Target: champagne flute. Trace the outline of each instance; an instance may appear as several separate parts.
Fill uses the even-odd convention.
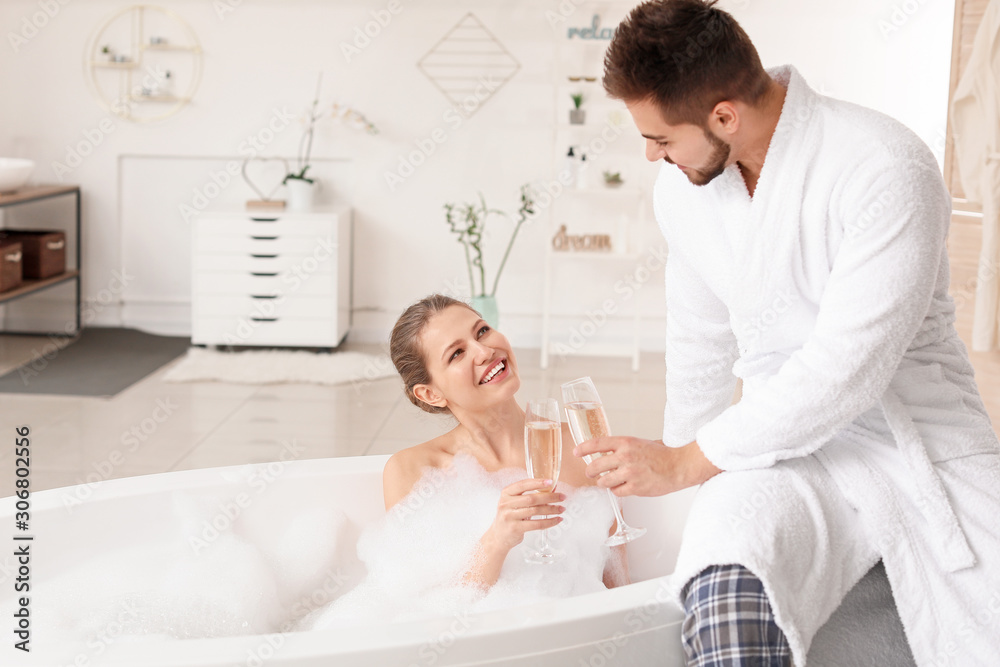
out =
[[[562,384],[562,391],[569,427],[576,445],[594,438],[611,435],[607,418],[598,394],[590,377],[585,377]],[[639,538],[647,532],[645,528],[628,526],[625,522],[619,504],[619,500],[609,487],[608,492],[617,522],[617,531],[606,539],[605,544],[609,546],[617,546]],[[601,457],[603,453],[583,456],[588,465],[594,458]]]
[[[558,403],[554,398],[529,400],[525,417],[525,453],[527,473],[536,479],[552,480],[552,488],[543,490],[549,492],[554,491],[560,473],[562,452],[561,426]],[[542,544],[537,551],[527,556],[525,560],[530,563],[551,563],[560,560],[565,556],[564,552],[552,549],[548,540],[548,529],[544,529],[541,538]]]

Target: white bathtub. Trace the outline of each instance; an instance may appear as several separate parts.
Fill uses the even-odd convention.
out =
[[[43,665],[188,666],[275,665],[358,667],[492,665],[529,666],[684,665],[679,636],[682,613],[667,600],[661,579],[674,565],[680,535],[693,491],[656,499],[628,499],[625,509],[631,523],[649,528],[647,535],[628,547],[633,585],[584,596],[466,617],[319,632],[299,632],[183,640],[149,638],[138,641],[91,641],[86,644],[43,645],[32,639],[30,655],[12,648],[14,636],[5,630],[0,665]],[[268,480],[265,490],[242,510],[238,520],[255,525],[262,536],[304,507],[322,503],[340,507],[358,530],[383,515],[381,472],[387,456],[323,459],[196,470],[112,480],[93,485],[86,500],[69,511],[65,500],[82,496],[76,486],[31,495],[31,577],[34,584],[115,550],[158,541],[175,518],[171,507],[174,494],[232,493],[234,479],[246,480],[248,469]],[[9,555],[6,568],[0,569],[0,612],[9,624],[15,609],[14,576]],[[13,535],[15,497],[0,499],[0,524]],[[827,633],[844,658],[843,634]],[[45,604],[35,596],[28,606]],[[857,664],[897,664],[884,661]],[[113,627],[105,637],[114,639]]]

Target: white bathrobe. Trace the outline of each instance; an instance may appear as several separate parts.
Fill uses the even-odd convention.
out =
[[[975,37],[966,70],[957,86],[952,104],[952,124],[955,136],[955,153],[965,195],[971,201],[982,205],[983,215],[982,242],[978,267],[971,347],[978,351],[990,351],[1000,347],[1000,239],[1000,89],[1000,0],[992,0],[987,8]]]
[[[672,585],[679,601],[684,583],[710,564],[740,563],[762,579],[798,666],[804,665],[811,639],[856,582],[882,558],[917,665],[994,665],[1000,662],[1000,449],[975,384],[965,348],[955,332],[945,241],[950,217],[950,199],[932,153],[910,130],[880,113],[816,94],[792,67],[781,67],[769,72],[788,92],[752,199],[736,164],[706,186],[693,186],[675,166],[664,164],[654,190],[654,208],[670,250],[667,266],[667,398],[663,439],[670,447],[697,441],[707,457],[724,472],[700,487],[686,529]],[[737,376],[743,379],[742,399],[730,406]]]

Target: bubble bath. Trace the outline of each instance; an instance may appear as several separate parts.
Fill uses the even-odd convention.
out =
[[[563,522],[548,531],[552,544],[567,554],[562,561],[542,566],[525,562],[525,556],[536,548],[537,530],[527,533],[524,540],[508,554],[496,584],[486,593],[459,583],[473,561],[476,544],[494,520],[502,488],[527,476],[524,470],[509,469],[488,473],[469,455],[459,455],[447,470],[429,468],[408,496],[399,501],[381,521],[367,530],[358,541],[358,553],[367,570],[367,577],[359,586],[307,620],[299,627],[319,630],[346,624],[439,617],[463,613],[474,613],[606,590],[601,578],[610,550],[603,543],[614,516],[604,491],[594,488],[575,489],[561,483],[558,488],[567,495]]]

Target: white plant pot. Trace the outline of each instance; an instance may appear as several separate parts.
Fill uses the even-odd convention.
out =
[[[288,195],[287,204],[287,210],[297,212],[307,212],[312,210],[315,191],[318,185],[301,179],[287,179],[286,186]]]

